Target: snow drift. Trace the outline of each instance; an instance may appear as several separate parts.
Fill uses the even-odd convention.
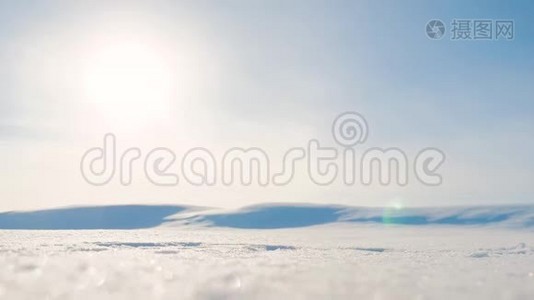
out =
[[[234,210],[215,209],[187,206],[165,205],[125,205],[64,208],[34,211],[0,213],[0,229],[45,229],[49,230],[68,229],[135,229],[155,227],[163,225],[178,226],[201,226],[252,229],[269,229],[302,227],[335,223],[363,224],[404,225],[420,226],[429,225],[473,226],[503,226],[513,228],[534,228],[534,206],[488,206],[433,208],[370,208],[333,205],[293,204],[262,204]]]

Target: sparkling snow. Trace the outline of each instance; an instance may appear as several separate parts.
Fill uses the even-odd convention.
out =
[[[333,223],[299,228],[273,229],[244,229],[189,226],[170,226],[151,229],[123,230],[0,230],[0,299],[281,299],[323,299],[327,298],[366,299],[534,299],[534,235],[531,229],[515,229],[480,226],[460,226],[438,225],[424,226]]]

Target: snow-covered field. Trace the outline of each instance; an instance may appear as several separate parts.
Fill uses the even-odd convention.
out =
[[[115,230],[0,230],[0,299],[283,299],[534,299],[534,233],[529,226],[519,226],[511,219],[493,218],[507,209],[484,209],[486,219],[471,210],[472,223],[455,210],[456,222],[431,222],[427,220],[451,220],[451,212],[441,210],[441,219],[428,212],[424,223],[410,218],[396,219],[388,212],[387,222],[341,222],[311,213],[314,224],[285,220],[281,211],[271,207],[217,215],[227,222],[223,224],[211,213],[180,213],[169,219],[185,219],[189,221],[174,221],[149,229]],[[277,212],[269,229],[258,228],[273,211]],[[529,221],[523,207],[514,218]],[[0,226],[6,228],[6,218],[14,214],[0,214]],[[255,210],[256,223],[243,216]],[[398,225],[402,219],[410,225]],[[298,217],[298,208],[292,214]]]

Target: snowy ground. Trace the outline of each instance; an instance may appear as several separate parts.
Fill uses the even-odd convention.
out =
[[[0,230],[0,299],[239,299],[478,299],[534,299],[534,235],[531,229],[506,228],[464,225],[398,225],[342,223],[337,222],[313,226],[277,229],[250,229],[186,226],[166,226],[153,229],[119,230]]]

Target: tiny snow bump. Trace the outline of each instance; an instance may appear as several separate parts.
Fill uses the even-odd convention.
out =
[[[469,256],[469,257],[476,258],[482,258],[489,257],[489,253],[485,251],[477,251],[479,252],[475,252],[470,255]]]
[[[295,250],[295,247],[290,246],[276,245],[265,245],[265,250],[268,251],[285,250]]]
[[[296,248],[292,246],[280,245],[250,245],[245,248],[251,251],[268,251],[287,250],[296,250]]]
[[[170,250],[161,250],[159,251],[155,251],[156,254],[178,254],[179,252],[180,251]]]
[[[368,247],[356,247],[355,250],[359,251],[372,252],[381,253],[387,251],[389,250],[385,248],[372,247],[366,248]]]

